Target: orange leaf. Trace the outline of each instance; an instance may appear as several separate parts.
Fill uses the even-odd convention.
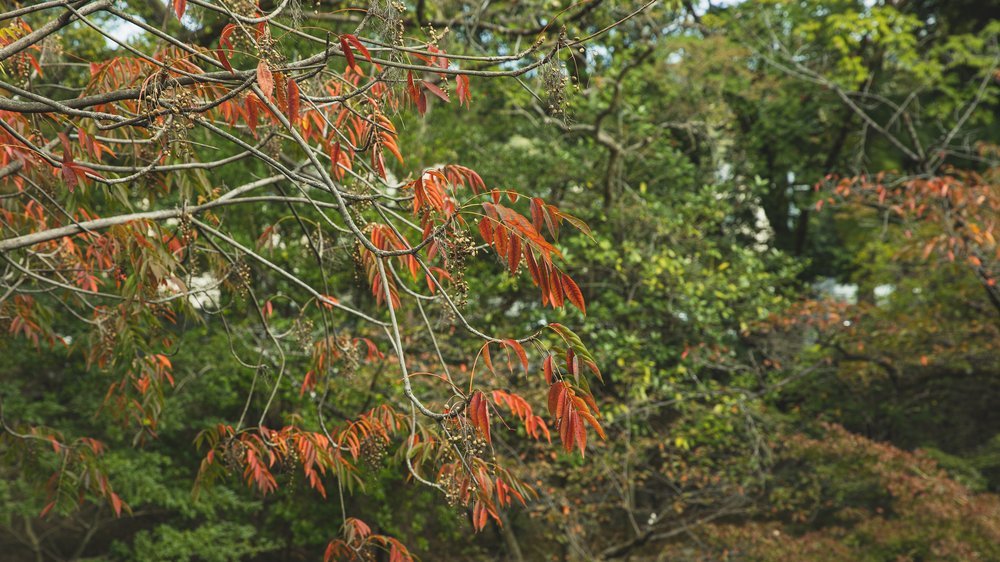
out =
[[[553,308],[559,308],[563,306],[564,302],[562,285],[559,280],[560,273],[557,271],[553,271],[548,278],[550,293],[550,298]]]
[[[487,520],[487,513],[486,509],[480,502],[476,502],[474,510],[474,526],[477,531],[481,531],[485,527]]]
[[[495,370],[492,363],[489,347],[490,343],[488,342],[482,347],[482,353],[484,361],[487,367],[492,373],[496,374]]]
[[[567,299],[585,315],[586,313],[586,308],[584,298],[581,291],[576,283],[566,274],[561,274],[560,278],[560,282]]]
[[[580,420],[579,414],[574,410],[570,415],[573,422],[574,434],[574,438],[582,456],[585,456],[585,449],[587,440],[587,436],[585,428],[583,424]]]
[[[332,165],[333,176],[338,179],[341,179],[345,173],[345,171],[340,163],[341,157],[341,146],[339,142],[332,147],[330,156]]]
[[[475,392],[469,402],[468,407],[468,416],[473,426],[477,426],[478,405],[481,399],[482,399],[480,393]]]
[[[492,245],[493,241],[493,233],[490,221],[487,217],[482,217],[479,221],[478,227],[482,238],[487,245]]]
[[[123,503],[120,497],[116,493],[112,492],[110,495],[110,498],[116,517],[120,517],[122,509]]]
[[[511,340],[506,340],[506,344],[515,350],[515,354],[516,353],[526,374],[528,370],[528,360],[526,352],[522,345],[516,340],[510,339]]]
[[[55,499],[53,501],[47,504],[40,513],[38,517],[41,518],[45,518],[46,515],[54,508],[56,504],[56,503]]]
[[[253,95],[248,95],[245,102],[247,115],[246,117],[246,121],[252,135],[256,138],[256,128],[258,120],[258,112],[257,108],[258,98]]]
[[[480,414],[479,415],[481,426],[480,428],[484,435],[487,443],[491,443],[491,426],[489,417],[488,400],[482,399],[479,403]]]

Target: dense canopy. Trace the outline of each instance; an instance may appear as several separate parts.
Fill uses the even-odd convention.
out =
[[[1000,172],[1000,2],[917,0],[470,2],[296,0],[55,0],[0,2],[0,500],[0,552],[14,560],[670,560],[1000,560]]]

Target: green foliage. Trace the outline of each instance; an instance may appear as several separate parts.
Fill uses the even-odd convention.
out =
[[[123,282],[124,306],[99,329],[65,312],[62,300],[34,310],[40,329],[66,338],[42,354],[20,335],[0,341],[0,395],[7,432],[0,441],[0,524],[12,538],[49,531],[56,548],[101,560],[316,560],[349,519],[363,514],[374,535],[396,537],[425,560],[515,558],[575,560],[658,557],[734,560],[986,560],[1000,558],[997,515],[1000,467],[997,311],[989,279],[996,281],[995,202],[920,195],[890,203],[855,186],[866,182],[894,188],[968,169],[996,190],[998,23],[957,2],[768,1],[719,5],[695,19],[680,2],[637,15],[598,1],[560,17],[570,38],[595,33],[614,20],[623,23],[582,50],[560,49],[555,63],[510,80],[472,80],[473,105],[448,109],[432,96],[425,116],[402,114],[396,122],[408,164],[387,164],[394,175],[458,160],[479,172],[487,186],[539,196],[590,225],[589,234],[564,228],[553,241],[586,299],[586,310],[544,307],[530,278],[486,247],[473,248],[465,266],[450,270],[465,319],[491,334],[532,333],[553,322],[573,326],[607,383],[599,396],[606,441],[591,435],[585,459],[531,440],[521,425],[493,423],[493,455],[539,492],[539,498],[498,510],[496,522],[471,539],[479,511],[449,504],[436,488],[416,487],[407,465],[409,403],[392,368],[358,358],[317,369],[318,338],[332,331],[365,336],[357,318],[330,320],[317,301],[296,301],[298,287],[249,259],[232,265],[212,250],[181,258],[163,250]],[[247,489],[243,467],[220,462],[204,481],[196,476],[207,451],[229,451],[192,443],[221,425],[252,417],[274,403],[260,425],[327,430],[382,402],[400,408],[402,424],[383,444],[403,452],[383,459],[370,439],[357,472],[324,475],[326,502],[294,461],[275,469],[276,493]],[[314,287],[338,287],[337,302],[359,307],[376,302],[350,236],[327,228],[318,215],[293,216],[284,203],[261,201],[251,212],[219,214],[230,234]],[[511,347],[492,344],[493,373],[483,370],[482,343],[445,331],[435,341],[403,327],[422,386],[437,372],[438,353],[451,371],[496,389],[519,388],[541,414],[549,386],[535,348],[525,374]],[[271,172],[260,160],[239,165],[72,193],[64,203],[103,216],[206,199]],[[562,9],[551,2],[490,5],[489,27],[458,23],[442,42],[452,54],[515,53],[537,33],[504,33],[500,27],[537,26],[530,14]],[[203,310],[187,299],[175,305],[176,321],[137,305],[145,280],[182,263],[221,273],[216,306]],[[174,384],[163,383],[135,419],[107,391],[136,373],[155,373],[159,356],[171,362]],[[85,26],[73,26],[62,40],[82,60],[107,58],[111,48]],[[42,428],[68,443],[91,436],[108,446],[103,455],[61,456],[44,434],[23,439],[29,428]],[[409,326],[453,326],[454,310],[431,302],[397,312]],[[85,488],[83,508],[69,490],[99,468],[128,506],[120,519],[99,488]],[[183,139],[218,159],[241,151],[198,128]],[[425,6],[406,29],[440,23],[466,8],[451,2]],[[65,463],[72,479],[48,518],[38,517],[49,502],[47,479]],[[437,483],[442,459],[415,448],[416,474]],[[52,73],[66,88],[83,86],[87,72],[69,65]],[[856,285],[853,302],[823,294],[824,281]],[[272,333],[296,340],[280,357],[267,349]],[[101,363],[88,349],[112,345],[114,359]],[[546,329],[536,342],[546,350],[562,341]],[[0,316],[7,331],[14,305],[3,296]],[[179,148],[163,162],[188,163],[193,155]],[[309,52],[307,42],[288,37],[289,53]],[[344,187],[368,194],[366,183],[346,176]],[[233,52],[234,64],[252,68],[254,56]],[[503,203],[530,217],[527,198]],[[15,556],[31,556],[31,547],[10,543]],[[170,20],[171,34],[198,33]],[[314,256],[316,246],[348,251]],[[146,254],[136,245],[125,252],[134,260]],[[219,33],[208,19],[213,50]]]

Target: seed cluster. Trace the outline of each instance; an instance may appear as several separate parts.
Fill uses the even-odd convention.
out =
[[[180,159],[184,160],[192,156],[193,152],[188,140],[190,130],[195,125],[190,120],[178,118],[172,115],[164,124],[168,146],[164,151],[164,158],[169,159],[172,155],[176,155]]]
[[[302,317],[295,320],[293,336],[303,351],[306,352],[310,351],[313,344],[312,338],[312,334],[314,327],[314,322],[308,318]]]
[[[257,3],[253,0],[233,0],[228,2],[230,10],[235,14],[247,18],[257,17]]]
[[[361,456],[367,466],[373,469],[378,468],[381,464],[386,455],[388,447],[388,442],[380,435],[371,435],[362,442],[361,449]]]
[[[469,258],[475,254],[476,250],[475,242],[465,229],[456,229],[444,242],[447,257],[446,269],[452,280],[456,293],[454,300],[457,306],[464,308],[468,301],[469,286],[465,278],[466,265]]]
[[[443,465],[436,482],[444,489],[447,503],[453,507],[464,505],[469,497],[476,492],[476,482],[466,474],[464,467],[473,462],[473,459],[483,459],[489,454],[492,458],[492,467],[496,462],[496,457],[492,453],[489,444],[473,427],[466,422],[459,421],[451,427],[445,429],[445,439],[446,445],[442,450]]]
[[[565,109],[567,101],[565,92],[567,84],[567,78],[563,70],[563,65],[553,58],[544,64],[540,70],[540,76],[542,83],[542,88],[547,97],[547,110],[550,115],[558,117],[565,117]]]
[[[446,501],[450,507],[457,508],[463,505],[463,497],[465,497],[464,491],[471,494],[471,487],[464,485],[465,478],[456,478],[453,472],[446,472],[439,477],[437,482],[445,491],[445,495]]]
[[[14,77],[14,81],[16,85],[23,86],[27,85],[31,77],[32,67],[29,59],[29,55],[26,51],[12,57],[12,62],[3,64],[3,70],[10,70],[10,74]]]
[[[240,471],[246,459],[246,445],[237,439],[231,439],[223,444],[222,459],[227,472]]]
[[[374,33],[383,41],[399,46],[403,45],[403,41],[405,34],[405,26],[403,22],[402,14],[406,12],[406,5],[398,0],[372,0],[369,4],[368,13],[374,23],[373,28]]]
[[[227,279],[228,283],[233,286],[241,297],[246,298],[248,295],[248,288],[252,280],[251,269],[244,259],[240,256],[236,261],[232,268],[230,268],[229,275]]]
[[[346,332],[341,332],[336,337],[335,344],[340,351],[342,356],[342,373],[345,378],[351,379],[356,373],[361,361],[360,351],[350,335]]]
[[[179,219],[179,224],[180,236],[185,245],[189,245],[194,241],[191,217],[188,213],[184,212]]]

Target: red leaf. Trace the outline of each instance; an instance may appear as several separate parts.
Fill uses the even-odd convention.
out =
[[[232,34],[236,28],[235,24],[227,24],[223,29],[220,35],[219,45],[222,47],[225,47],[232,51],[233,46],[229,39]]]
[[[544,220],[543,216],[544,212],[544,203],[539,197],[532,197],[530,204],[530,211],[532,219],[532,224],[536,231],[541,232]]]
[[[300,107],[300,93],[298,85],[294,79],[289,79],[287,82],[287,93],[286,97],[287,101],[287,116],[290,122],[293,126],[299,121]]]
[[[468,108],[471,100],[471,96],[469,86],[469,80],[467,76],[463,75],[458,75],[456,78],[456,90],[460,105],[464,103]]]
[[[368,50],[356,36],[352,34],[348,34],[341,37],[345,39],[370,62],[373,60]]]
[[[258,65],[256,73],[258,83],[265,96],[269,98],[272,96],[274,89],[274,80],[272,72],[264,60],[261,60]]]
[[[426,114],[427,108],[427,100],[425,95],[421,90],[417,97],[416,104],[419,114],[422,115]]]
[[[509,237],[508,230],[503,224],[498,224],[495,229],[494,234],[494,242],[496,251],[499,257],[503,260],[507,255],[507,250],[509,243]]]
[[[72,146],[70,140],[68,136],[65,132],[60,132],[58,136],[61,142],[63,148],[63,152],[62,154],[64,163],[72,163],[74,160],[72,153]]]
[[[71,192],[76,188],[79,182],[76,174],[71,163],[64,161],[61,168],[61,175],[64,181]]]
[[[540,276],[539,269],[533,254],[529,246],[525,251],[525,259],[528,269],[533,281],[536,285],[540,285]]]
[[[234,71],[228,58],[223,49],[219,48],[220,49],[216,49],[217,58],[219,59],[225,69],[232,73]]]
[[[440,88],[434,84],[426,81],[422,82],[426,89],[447,103],[451,101],[450,100],[447,93]]]
[[[187,0],[174,0],[173,5],[174,3],[174,11],[179,21],[182,18],[186,10]]]
[[[570,452],[573,447],[573,441],[575,433],[573,426],[573,420],[571,415],[568,414],[561,417],[559,422],[560,436],[565,451]]]
[[[542,216],[550,234],[553,239],[558,239],[558,223],[557,221],[558,217],[553,218],[548,206],[541,201]]]
[[[56,504],[56,503],[55,499],[53,501],[47,504],[39,514],[39,518],[45,518],[46,515],[54,508]]]
[[[411,99],[415,102],[418,95],[419,91],[415,84],[413,77],[412,71],[407,71],[407,91]]]
[[[245,102],[247,115],[246,117],[246,121],[252,135],[256,138],[256,128],[258,120],[258,112],[257,107],[258,99],[253,95],[248,95]]]
[[[340,42],[341,48],[345,57],[347,61],[348,67],[356,67],[356,63],[354,54],[346,38],[343,34],[340,38]]]
[[[287,117],[287,80],[284,73],[280,72],[274,72],[273,75],[275,87],[274,88],[274,97],[277,104],[280,109],[284,110]]]
[[[473,394],[473,395],[469,402],[468,407],[468,416],[471,422],[474,427],[478,427],[478,422],[477,415],[478,417],[479,408],[478,410],[479,403],[482,399],[481,394],[477,392]]]
[[[554,374],[553,371],[553,355],[547,355],[543,363],[543,370],[545,379],[547,384],[552,384]]]
[[[521,259],[521,241],[519,236],[512,230],[510,233],[510,243],[508,249],[508,265],[512,274],[516,272]]]

